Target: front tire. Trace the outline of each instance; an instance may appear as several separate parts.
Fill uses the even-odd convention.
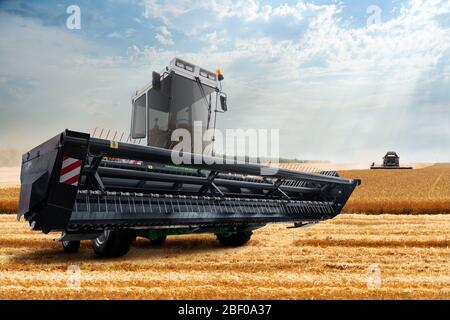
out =
[[[226,234],[216,234],[217,240],[223,245],[227,247],[236,247],[241,246],[247,243],[250,239],[253,233],[252,231],[237,231],[236,233]]]
[[[120,257],[128,253],[129,250],[134,239],[134,235],[127,231],[121,231],[105,230],[104,233],[91,242],[95,253],[99,257],[109,258],[116,257]]]
[[[64,253],[75,253],[79,251],[80,245],[80,241],[61,241]]]

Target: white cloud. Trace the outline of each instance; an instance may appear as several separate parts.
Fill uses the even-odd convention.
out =
[[[210,1],[192,0],[172,0],[168,1],[148,0],[144,0],[144,9],[143,16],[148,19],[154,19],[161,20],[166,25],[180,32],[190,36],[199,34],[204,30],[215,27],[225,19],[237,18],[249,23],[261,21],[267,21],[274,17],[285,16],[290,16],[298,20],[304,19],[303,14],[308,11],[315,10],[320,10],[321,6],[300,2],[296,6],[283,5],[274,8],[270,5],[260,5],[259,0],[214,0]]]
[[[162,2],[154,0],[147,0],[145,4],[145,16],[164,20],[166,25],[189,36],[195,35],[210,45],[210,49],[217,50],[218,31],[225,32],[228,38],[227,43],[231,45],[230,51],[236,50],[245,55],[251,54],[260,62],[277,60],[275,67],[288,76],[299,75],[300,71],[304,72],[302,65],[313,60],[322,60],[326,68],[310,68],[306,72],[337,73],[377,74],[381,70],[385,73],[387,69],[396,78],[410,78],[410,71],[416,75],[434,63],[449,46],[449,30],[440,26],[434,19],[439,15],[449,13],[450,1],[427,1],[413,0],[409,6],[403,6],[399,17],[378,25],[373,25],[368,28],[344,28],[340,26],[340,4],[318,5],[301,1],[293,5],[283,4],[278,6],[262,5],[257,1],[189,1],[183,0]],[[299,27],[298,37],[292,36],[287,39],[275,39],[269,30],[276,30],[270,27],[274,19],[287,16],[307,23],[307,29]],[[221,20],[232,17],[239,18],[248,23],[247,28],[253,28],[256,32],[250,32],[244,37],[240,36],[240,30],[224,30]],[[160,32],[156,40],[165,45],[173,44],[172,35]],[[262,26],[269,32],[261,33]],[[405,73],[398,70],[409,70]]]
[[[164,36],[158,33],[155,36],[155,38],[160,44],[165,45],[174,45],[174,41],[172,39],[164,37]]]
[[[208,48],[205,49],[208,51],[216,51],[221,48],[225,46],[229,42],[227,41],[226,32],[222,31],[212,31],[214,32],[207,33],[199,37],[200,40],[207,44],[208,44]]]
[[[171,33],[166,26],[162,26],[160,29],[162,35],[167,37],[171,37],[172,35]]]
[[[166,25],[164,25],[159,28],[159,32],[161,32],[155,35],[155,39],[161,44],[165,46],[171,46],[175,44],[175,43],[172,38],[172,34],[168,29]]]
[[[136,30],[131,28],[129,28],[122,32],[120,32],[116,31],[108,34],[107,37],[109,38],[113,38],[122,39],[131,37],[134,33],[135,35]]]
[[[228,17],[237,17],[242,18],[247,21],[252,21],[258,19],[262,19],[266,20],[272,16],[286,16],[290,15],[299,19],[303,19],[303,13],[312,10],[320,10],[323,6],[307,3],[300,1],[294,5],[283,4],[279,6],[275,7],[271,5],[261,5],[258,0],[214,0],[210,1],[190,0],[172,0],[168,1],[154,0],[144,0],[144,17],[149,18],[159,18],[169,23],[171,19],[176,18],[194,11],[207,10],[210,14],[206,17],[210,18],[214,16],[221,19]]]

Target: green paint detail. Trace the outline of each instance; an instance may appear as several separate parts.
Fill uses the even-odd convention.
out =
[[[216,229],[214,233],[217,234],[219,234],[227,236],[232,234],[236,234],[237,233],[237,229],[233,227],[222,227],[224,228],[220,228]]]
[[[170,165],[164,165],[165,168],[170,169],[179,170],[183,171],[196,173],[199,170],[194,168],[184,166]]]
[[[148,239],[153,240],[159,237],[173,235],[193,234],[208,233],[212,233],[217,234],[228,235],[235,234],[238,230],[234,227],[221,227],[223,228],[205,229],[179,229],[175,228],[169,229],[149,229],[147,235]]]

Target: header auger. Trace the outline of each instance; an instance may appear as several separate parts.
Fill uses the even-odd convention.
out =
[[[192,129],[192,122],[200,117],[212,122],[211,94],[215,94],[226,111],[226,98],[218,87],[206,88],[220,82],[216,74],[175,58],[163,75],[154,73],[152,84],[137,93],[133,100],[132,138],[147,138],[147,146],[93,138],[88,134],[67,130],[28,152],[22,158],[20,202],[18,216],[24,216],[33,230],[40,230],[45,233],[62,232],[61,241],[66,252],[77,252],[81,240],[92,240],[94,251],[100,256],[110,257],[125,255],[136,237],[147,237],[154,245],[162,245],[168,235],[212,232],[223,245],[238,246],[248,242],[253,231],[269,223],[292,223],[295,228],[335,217],[339,214],[353,191],[360,181],[338,177],[336,173],[316,174],[280,169],[275,171],[261,165],[241,162],[223,163],[222,159],[189,153],[184,156],[192,160],[188,165],[173,165],[169,135],[170,131],[180,127]],[[181,107],[186,118],[182,122],[175,116]],[[201,109],[197,102],[206,97],[206,108]],[[191,77],[187,74],[188,69],[198,73]],[[191,66],[181,72],[177,66]],[[148,124],[160,123],[153,127]]]

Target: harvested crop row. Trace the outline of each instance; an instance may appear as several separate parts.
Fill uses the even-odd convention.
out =
[[[248,245],[240,248],[227,249],[220,246],[212,235],[171,236],[162,248],[151,247],[145,239],[139,239],[126,257],[110,260],[96,259],[88,242],[83,243],[79,254],[62,255],[60,246],[51,240],[55,235],[45,235],[29,231],[27,224],[17,222],[12,215],[0,215],[0,298],[79,298],[86,299],[105,298],[110,299],[215,298],[223,299],[244,298],[268,299],[287,298],[329,299],[336,298],[450,298],[450,215],[348,215],[344,214],[332,220],[304,229],[286,229],[286,225],[273,225],[257,230]],[[73,287],[73,273],[69,272],[74,266],[80,270],[79,287]],[[374,276],[373,269],[379,270],[379,283]]]

